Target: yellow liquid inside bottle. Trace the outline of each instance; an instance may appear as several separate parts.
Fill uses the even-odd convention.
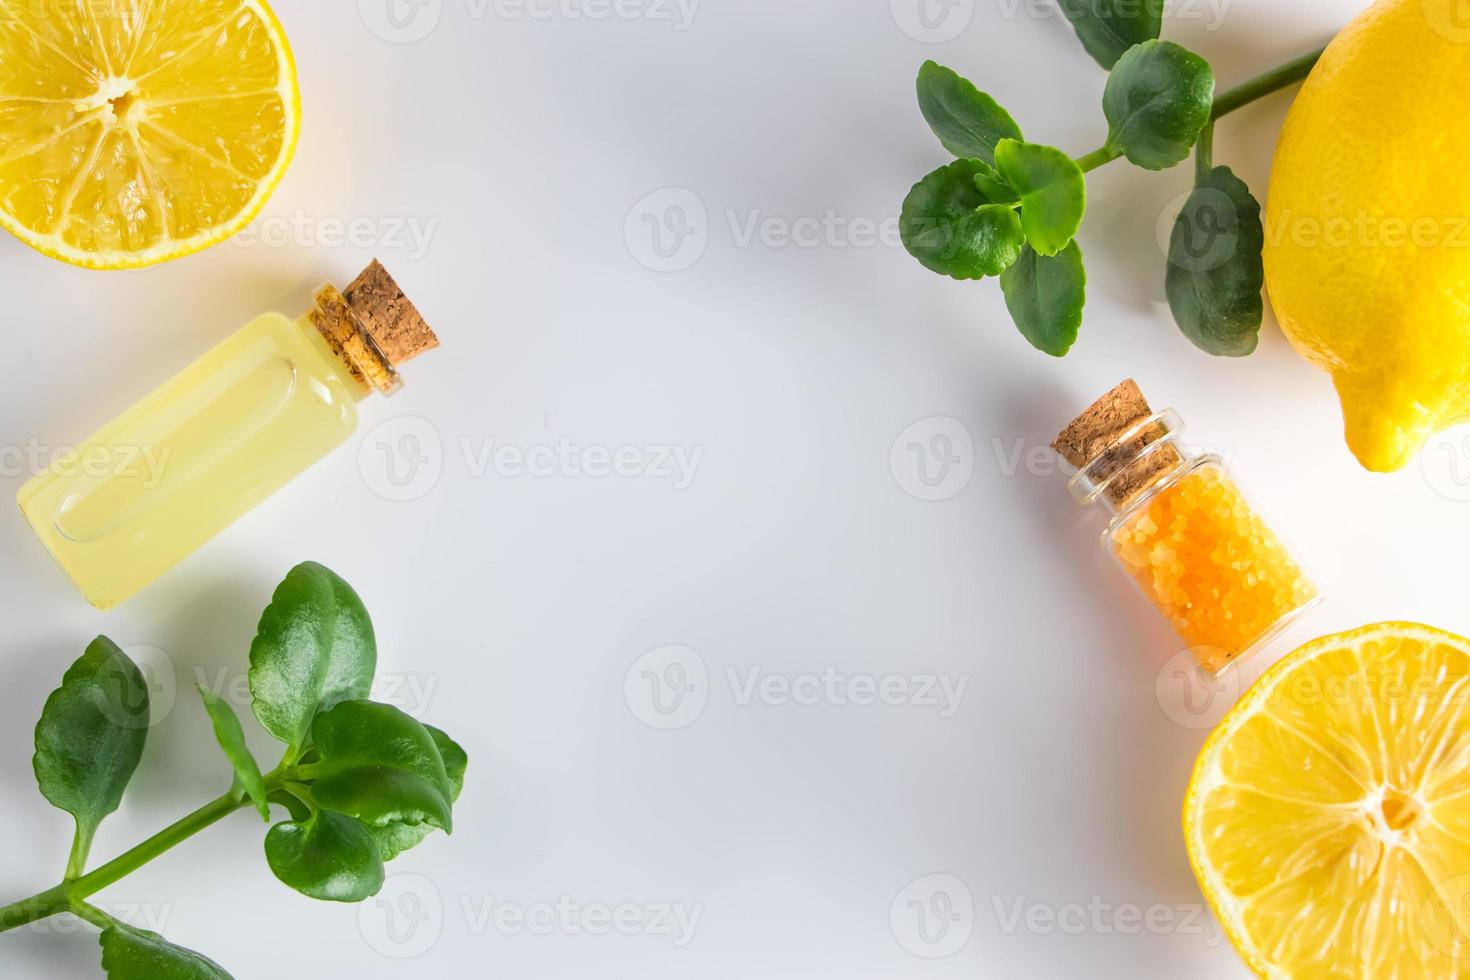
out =
[[[21,509],[40,539],[91,604],[106,610],[128,599],[350,437],[357,427],[357,401],[368,393],[307,317],[298,321],[272,312],[254,320],[28,483],[18,493]]]

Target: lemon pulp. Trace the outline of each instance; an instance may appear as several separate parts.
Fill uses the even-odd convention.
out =
[[[1428,627],[1392,622],[1312,642],[1281,662],[1253,688],[1216,731],[1200,757],[1185,805],[1185,837],[1202,889],[1243,958],[1260,976],[1277,980],[1470,978],[1470,641]]]
[[[0,0],[0,224],[31,246],[53,257],[94,268],[127,268],[152,264],[195,252],[235,234],[256,215],[288,167],[299,129],[299,93],[288,43],[272,11],[260,0]]]

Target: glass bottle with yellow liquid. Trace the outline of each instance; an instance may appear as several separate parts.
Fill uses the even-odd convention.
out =
[[[112,608],[138,592],[346,440],[358,428],[357,402],[375,392],[391,394],[401,386],[397,366],[438,344],[435,335],[383,267],[376,260],[345,291],[326,284],[316,292],[314,309],[297,319],[271,312],[255,319],[26,484],[17,499],[38,537],[88,600],[100,609]]]

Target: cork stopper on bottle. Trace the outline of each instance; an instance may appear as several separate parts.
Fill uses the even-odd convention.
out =
[[[1146,489],[1183,462],[1173,444],[1144,455],[1144,450],[1168,434],[1162,424],[1143,425],[1155,414],[1135,382],[1128,379],[1103,396],[1070,424],[1055,440],[1052,448],[1079,471],[1101,460],[1094,468],[1109,479],[1105,492],[1108,499],[1120,509],[1139,492]]]
[[[390,394],[402,385],[396,367],[439,345],[438,339],[419,312],[378,260],[374,260],[343,292],[328,283],[316,292],[316,306],[310,314],[311,320],[359,381],[368,387]]]
[[[374,259],[371,263],[344,292],[348,304],[391,365],[396,367],[439,345],[438,339],[418,311],[378,260]]]

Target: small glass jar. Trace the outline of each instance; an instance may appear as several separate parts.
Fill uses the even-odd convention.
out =
[[[1102,503],[1113,517],[1102,535],[1102,545],[1187,644],[1205,671],[1216,676],[1262,649],[1320,601],[1320,593],[1279,536],[1239,490],[1220,456],[1196,453],[1180,443],[1183,422],[1173,409],[1146,416],[1123,429],[1077,471],[1068,488],[1082,504]]]

